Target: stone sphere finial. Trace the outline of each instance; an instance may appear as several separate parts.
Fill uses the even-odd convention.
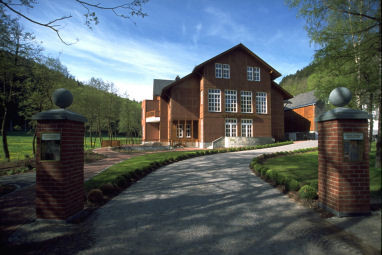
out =
[[[347,105],[350,101],[352,97],[352,93],[351,92],[348,88],[344,87],[338,87],[331,91],[330,95],[329,96],[329,102],[335,106],[340,107]]]
[[[64,88],[60,88],[56,90],[55,90],[52,97],[53,101],[54,104],[61,108],[65,108],[69,107],[72,103],[73,101],[73,97],[72,93],[68,90]]]

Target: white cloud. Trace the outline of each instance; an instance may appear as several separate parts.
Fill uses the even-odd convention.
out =
[[[194,45],[194,46],[198,46],[197,45],[200,35],[202,29],[202,25],[203,24],[199,23],[195,26],[195,32],[192,38]]]

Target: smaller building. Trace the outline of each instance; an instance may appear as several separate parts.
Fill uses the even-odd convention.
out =
[[[325,104],[320,100],[315,97],[314,90],[309,92],[308,92],[297,95],[291,99],[284,101],[285,131],[286,139],[291,140],[298,140],[317,139],[317,127],[315,122],[315,118],[325,111]]]

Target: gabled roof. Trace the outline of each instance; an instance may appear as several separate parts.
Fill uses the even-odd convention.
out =
[[[281,76],[282,75],[258,56],[241,43],[239,43],[239,44],[226,51],[225,51],[218,55],[200,64],[194,68],[193,72],[197,72],[198,71],[207,64],[213,62],[218,58],[227,54],[228,54],[237,49],[241,49],[248,53],[250,55],[255,58],[265,66],[270,69],[272,76],[273,79],[275,79]]]
[[[290,99],[293,98],[293,95],[292,95],[287,91],[280,86],[280,85],[273,81],[272,80],[271,86],[277,90],[278,90],[278,92],[282,95],[284,100]]]
[[[306,106],[312,105],[316,104],[318,100],[315,96],[314,94],[315,90],[308,92],[296,95],[296,96],[289,100],[285,102],[285,110],[289,110],[299,108]]]
[[[160,96],[162,92],[163,88],[164,88],[170,84],[174,82],[174,80],[168,80],[158,79],[154,79],[153,84],[153,98],[157,97],[155,96]]]

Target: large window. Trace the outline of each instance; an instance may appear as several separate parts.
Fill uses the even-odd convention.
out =
[[[237,135],[237,121],[236,119],[228,118],[230,119],[226,119],[225,124],[225,136],[230,137],[236,137]]]
[[[252,81],[260,81],[260,68],[258,67],[247,67],[247,80]]]
[[[176,129],[176,136],[179,138],[183,138],[183,124],[177,124]]]
[[[242,129],[241,135],[244,137],[250,137],[254,136],[252,134],[252,127],[253,127],[252,123],[252,119],[242,119],[241,122],[241,131]]]
[[[256,113],[261,114],[266,114],[267,112],[267,93],[263,92],[257,92],[256,95]]]
[[[230,68],[229,64],[227,64],[215,63],[215,77],[218,78],[230,79]]]
[[[241,91],[241,112],[244,113],[252,113],[252,92],[250,91]]]
[[[225,111],[228,112],[237,112],[237,91],[235,90],[225,90]]]
[[[220,89],[209,89],[208,92],[208,111],[211,112],[220,112],[221,110],[221,93]]]

